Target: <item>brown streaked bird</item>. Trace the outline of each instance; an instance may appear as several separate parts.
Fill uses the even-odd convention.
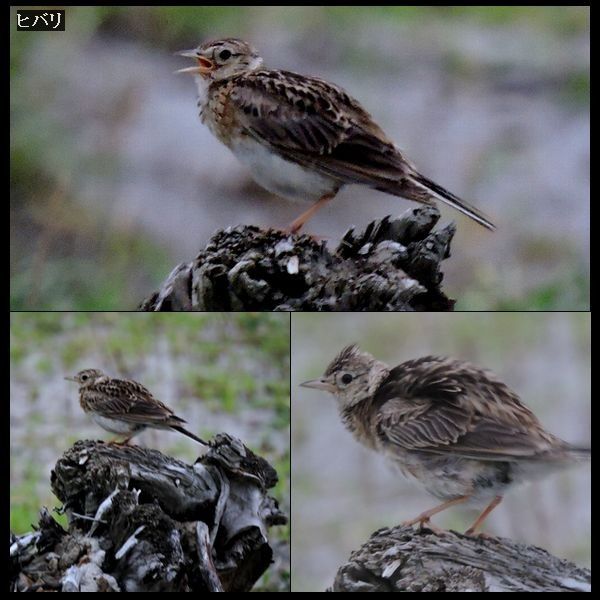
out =
[[[127,436],[123,443],[128,443],[131,438],[147,428],[162,429],[169,429],[179,432],[204,445],[209,444],[181,426],[187,421],[175,415],[172,410],[153,396],[151,392],[138,382],[131,380],[124,380],[112,378],[97,369],[85,369],[73,376],[64,378],[79,384],[80,404],[82,408],[96,423],[109,432]]]
[[[362,106],[341,88],[322,79],[286,71],[261,68],[263,60],[251,45],[239,39],[229,38],[203,43],[195,49],[178,53],[195,60],[198,65],[178,70],[195,76],[199,95],[198,104],[202,121],[219,140],[227,146],[242,163],[249,167],[253,177],[261,186],[278,195],[293,200],[313,201],[313,205],[290,224],[289,231],[298,232],[309,218],[347,184],[360,184],[397,196],[429,205],[440,199],[490,230],[496,228],[480,211],[420,173],[386,135]]]
[[[573,446],[545,430],[533,413],[523,404],[515,393],[490,372],[467,362],[432,356],[408,361],[392,368],[353,345],[343,349],[329,365],[321,378],[305,382],[302,386],[331,392],[336,398],[342,421],[360,443],[385,455],[406,476],[415,480],[443,503],[404,523],[404,525],[425,524],[436,533],[442,531],[428,523],[432,516],[451,506],[462,503],[486,506],[466,534],[474,534],[512,485],[534,479],[590,457],[590,449]]]

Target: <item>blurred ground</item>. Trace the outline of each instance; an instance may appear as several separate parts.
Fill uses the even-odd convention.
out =
[[[260,7],[100,8],[67,8],[65,33],[11,33],[11,309],[131,309],[164,279],[173,265],[193,257],[215,229],[243,223],[282,227],[307,207],[284,202],[255,186],[237,160],[198,121],[193,79],[173,74],[188,63],[172,54],[212,37],[235,36],[249,39],[260,49],[267,65],[325,77],[343,86],[358,99],[424,173],[492,216],[499,229],[492,235],[452,210],[443,208],[443,220],[457,220],[458,232],[446,270],[446,288],[463,309],[588,309],[589,303],[589,9],[585,7],[420,8],[416,7]],[[345,190],[309,224],[310,232],[334,241],[350,226],[406,210],[410,202],[354,186]]]
[[[80,409],[77,385],[62,379],[86,368],[100,368],[112,376],[140,381],[187,422],[190,430],[205,439],[219,432],[226,432],[239,438],[254,451],[269,460],[278,472],[279,482],[272,492],[287,515],[290,511],[289,392],[289,316],[285,314],[174,314],[62,313],[12,313],[11,318],[10,474],[11,530],[17,534],[30,531],[42,506],[53,507],[60,503],[50,492],[49,481],[51,469],[64,451],[79,439],[113,439],[113,435],[94,424]],[[174,432],[148,430],[135,437],[132,443],[155,448],[189,462],[195,460],[201,450],[194,441]],[[289,587],[289,526],[272,528],[270,535],[276,551],[276,562],[259,584],[270,591],[287,591]]]
[[[395,473],[381,457],[356,443],[340,422],[334,398],[325,393],[298,387],[300,382],[320,376],[340,348],[353,342],[391,365],[432,353],[470,360],[493,371],[523,398],[549,431],[574,444],[589,445],[591,437],[590,396],[590,315],[582,313],[410,314],[292,314],[292,591],[323,591],[332,584],[337,569],[377,528],[395,525],[435,505],[437,500]],[[534,483],[512,489],[486,522],[485,532],[543,547],[555,555],[588,566],[591,554],[591,481],[589,464],[583,464]],[[473,522],[478,510],[456,507],[433,517],[434,524],[463,531]]]

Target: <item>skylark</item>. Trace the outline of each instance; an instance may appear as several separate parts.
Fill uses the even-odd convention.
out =
[[[98,369],[85,369],[74,376],[64,378],[79,384],[80,402],[81,407],[102,428],[110,432],[126,436],[122,443],[128,443],[132,437],[148,428],[161,429],[169,429],[179,432],[204,445],[209,444],[181,426],[187,421],[175,415],[171,409],[155,398],[149,390],[136,381],[111,378]]]
[[[250,44],[239,39],[229,38],[203,43],[194,50],[182,51],[180,55],[194,59],[198,65],[177,71],[194,75],[197,83],[201,120],[219,140],[227,146],[242,163],[249,167],[254,179],[267,190],[286,198],[313,202],[312,206],[290,224],[289,231],[295,232],[346,184],[359,184],[425,204],[434,204],[436,199],[445,202],[490,230],[496,228],[480,211],[420,173],[386,135],[363,107],[340,87],[321,79],[281,70],[262,69],[263,60]]]
[[[301,386],[329,391],[335,396],[343,423],[360,443],[387,456],[404,475],[417,481],[431,494],[445,502],[408,521],[404,525],[425,524],[434,531],[440,531],[429,523],[430,517],[451,506],[462,503],[487,505],[466,533],[470,535],[476,532],[510,487],[571,465],[590,456],[590,449],[573,446],[545,430],[539,421],[512,390],[487,370],[463,361],[431,356],[405,362],[392,368],[353,345],[341,351],[329,365],[321,378],[305,382]]]

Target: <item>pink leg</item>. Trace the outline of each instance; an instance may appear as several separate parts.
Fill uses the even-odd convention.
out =
[[[411,520],[403,522],[403,525],[410,526],[419,523],[421,527],[425,524],[436,533],[440,533],[443,531],[438,528],[432,526],[429,521],[432,516],[454,505],[464,502],[470,498],[470,496],[466,495],[445,502],[431,509],[422,513],[415,518]]]
[[[499,495],[494,498],[478,517],[471,527],[470,527],[465,531],[465,535],[473,535],[476,531],[483,523],[487,517],[496,506],[502,501],[503,497]]]
[[[307,221],[325,204],[337,195],[337,189],[336,191],[323,196],[289,225],[287,229],[292,234],[298,233]]]

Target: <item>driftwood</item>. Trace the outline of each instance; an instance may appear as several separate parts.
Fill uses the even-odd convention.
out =
[[[241,226],[218,231],[194,260],[177,266],[158,290],[141,304],[140,309],[148,311],[242,311],[247,310],[300,311],[411,311],[418,310],[441,311],[453,310],[454,302],[441,291],[441,261],[450,256],[450,244],[455,232],[454,223],[433,231],[440,215],[435,207],[423,206],[408,210],[397,219],[386,218],[373,222],[361,234],[349,229],[336,249],[331,252],[325,241],[317,241],[308,235],[292,235],[276,230],[265,231],[253,226]]]
[[[271,564],[272,551],[267,538],[268,527],[287,522],[276,501],[266,493],[277,481],[277,473],[265,460],[249,451],[240,441],[225,434],[216,435],[206,454],[190,465],[147,448],[80,440],[58,460],[51,478],[52,490],[61,501],[70,523],[66,532],[44,508],[35,533],[11,538],[10,564],[11,591],[140,591],[157,592],[248,591]]]
[[[591,591],[591,572],[572,563],[555,557],[540,548],[515,542],[505,538],[481,537],[470,537],[454,532],[447,532],[439,536],[425,529],[419,531],[409,527],[399,526],[391,529],[387,528],[376,531],[360,549],[352,553],[348,562],[338,570],[333,587],[327,591],[342,592],[468,592],[514,591],[540,592]]]

